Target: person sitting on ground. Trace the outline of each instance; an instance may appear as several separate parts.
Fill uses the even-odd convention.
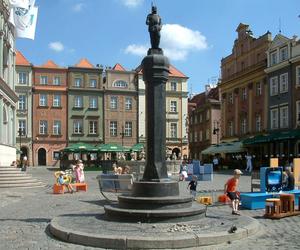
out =
[[[285,170],[286,180],[286,184],[284,188],[282,189],[285,191],[287,191],[294,190],[295,186],[295,179],[293,173],[291,171],[291,167],[286,167]]]
[[[194,201],[196,197],[197,180],[197,176],[194,175],[193,174],[192,179],[189,183],[187,188],[190,188],[190,193],[193,197]]]
[[[234,176],[228,180],[224,186],[224,194],[228,194],[227,195],[230,199],[232,203],[232,214],[236,215],[240,215],[238,211],[239,203],[240,200],[239,193],[237,190],[240,176],[242,173],[239,169],[235,169],[234,172]]]
[[[59,175],[57,182],[61,185],[62,185],[66,186],[69,192],[71,193],[75,192],[74,191],[70,183],[64,179],[64,174],[62,171]]]

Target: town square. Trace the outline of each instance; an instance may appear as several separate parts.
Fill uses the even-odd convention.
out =
[[[300,203],[300,84],[300,48],[299,31],[300,13],[295,0],[291,0],[283,13],[279,1],[221,1],[121,0],[106,1],[84,0],[0,0],[0,67],[0,249],[281,249],[299,249]]]

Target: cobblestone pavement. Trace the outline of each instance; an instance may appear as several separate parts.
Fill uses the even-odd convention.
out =
[[[107,203],[100,194],[96,180],[97,172],[85,172],[86,179],[90,189],[86,192],[79,192],[74,194],[52,195],[52,185],[55,181],[53,175],[54,169],[42,167],[30,167],[28,172],[45,183],[46,187],[42,188],[26,189],[0,189],[0,250],[23,249],[96,249],[91,247],[81,246],[59,241],[49,235],[48,230],[48,226],[51,219],[56,216],[74,212],[83,211],[88,208],[91,209],[96,209]],[[194,249],[283,249],[300,249],[300,216],[287,217],[280,220],[269,220],[262,217],[264,210],[242,210],[241,213],[255,218],[261,223],[261,230],[255,235],[243,240],[230,242],[220,245],[201,248],[191,248]],[[215,173],[213,182],[199,182],[198,191],[210,189],[218,190],[223,188],[225,182],[230,176],[229,172]],[[250,175],[245,175],[241,177],[240,186],[240,191],[250,191]],[[208,209],[208,215],[213,215],[215,210],[219,212],[230,213],[230,208],[226,206],[221,206]],[[187,192],[187,182],[180,182],[180,189],[182,193]]]

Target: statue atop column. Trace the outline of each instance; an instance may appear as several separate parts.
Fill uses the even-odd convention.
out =
[[[150,32],[151,45],[152,49],[157,49],[159,48],[160,38],[160,32],[162,27],[161,22],[161,18],[157,13],[157,8],[156,6],[152,6],[152,13],[148,14],[146,21],[146,23],[149,27],[148,28],[149,34]]]

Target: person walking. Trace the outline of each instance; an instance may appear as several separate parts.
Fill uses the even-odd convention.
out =
[[[190,193],[193,197],[194,201],[196,197],[197,180],[197,176],[193,175],[192,178],[192,179],[189,183],[187,188],[191,189],[190,190]]]
[[[252,171],[252,167],[253,169],[252,162],[252,157],[248,152],[246,156],[245,155],[246,161],[247,166],[245,170],[246,172],[247,170],[250,174]]]
[[[244,174],[238,169],[236,169],[235,168],[233,177],[228,180],[224,186],[224,194],[225,194],[230,198],[232,205],[232,214],[236,215],[240,215],[238,211],[239,204],[240,200],[239,192],[237,190],[239,182],[240,175]]]

